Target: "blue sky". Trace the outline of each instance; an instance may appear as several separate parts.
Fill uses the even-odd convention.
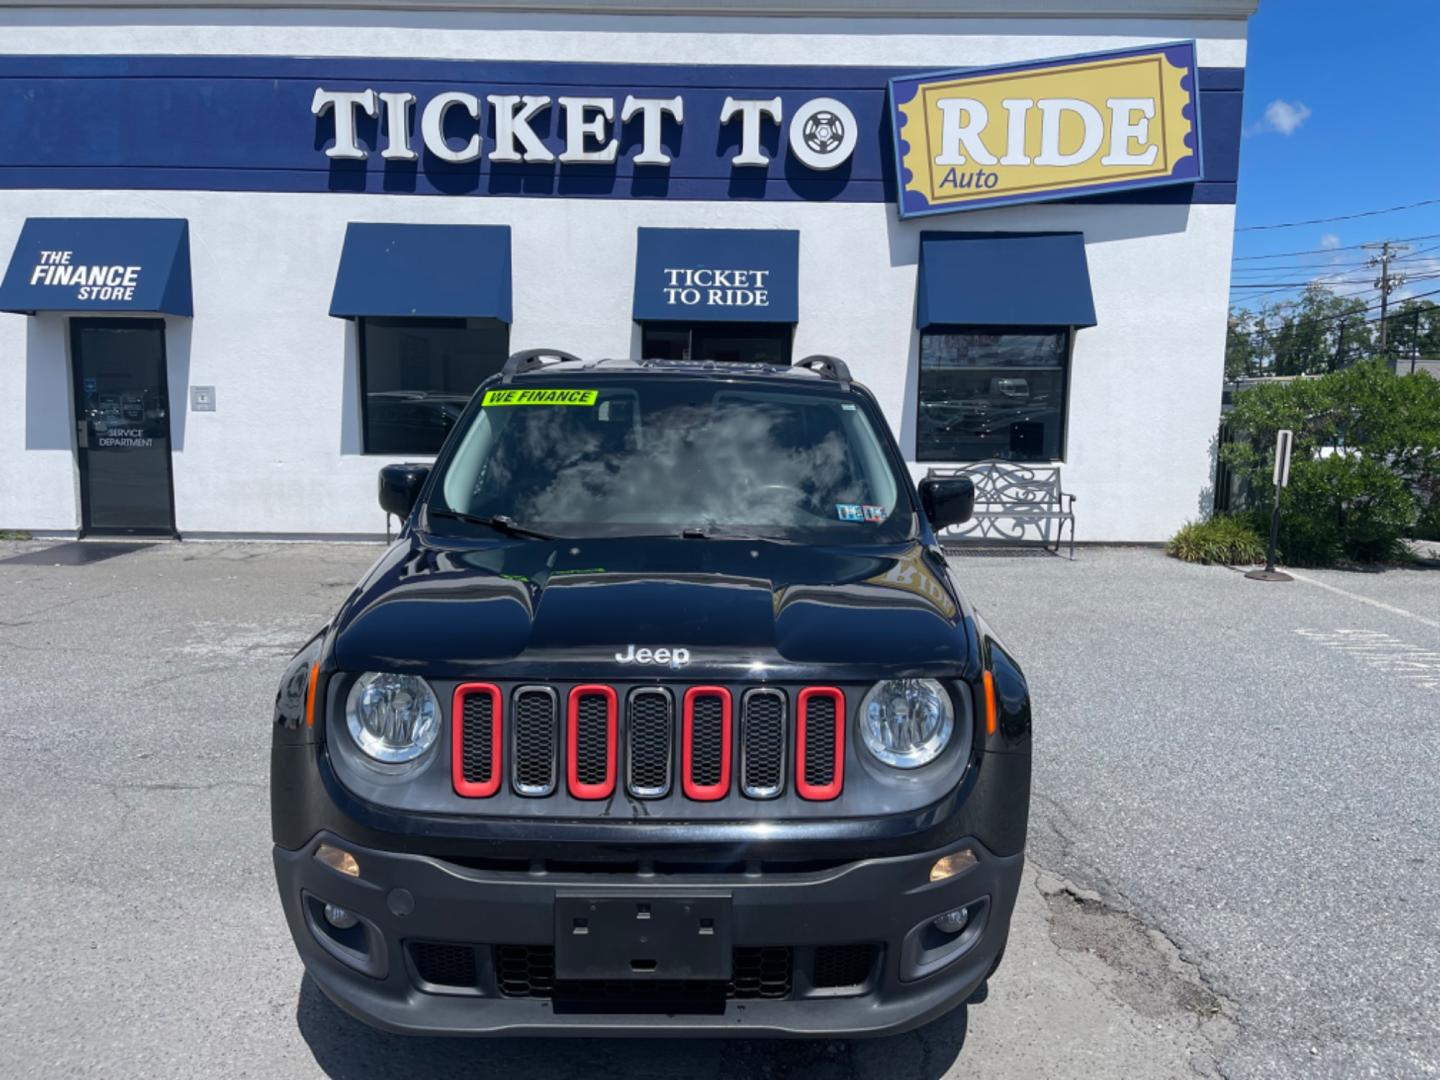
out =
[[[1440,54],[1440,4],[1431,0],[1263,0],[1250,24],[1233,282],[1280,283],[1329,276],[1337,292],[1375,299],[1363,261],[1369,253],[1350,248],[1364,242],[1415,237],[1402,264],[1416,280],[1404,291],[1412,294],[1440,288],[1440,203],[1392,213],[1288,228],[1257,229],[1253,226],[1338,216],[1440,198],[1440,94],[1436,88]],[[1288,291],[1232,289],[1232,302],[1258,304],[1282,300]],[[1252,256],[1304,252],[1265,260]]]

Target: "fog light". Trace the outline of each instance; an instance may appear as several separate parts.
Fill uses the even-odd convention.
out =
[[[977,864],[978,860],[972,849],[963,849],[937,860],[930,871],[930,882],[937,882],[957,875]]]
[[[357,916],[345,909],[336,905],[327,903],[324,908],[324,915],[327,922],[337,930],[347,930],[356,926],[359,920]]]
[[[932,921],[932,925],[943,933],[950,934],[959,933],[969,923],[970,913],[968,907],[962,907],[947,912],[937,917]],[[327,907],[327,918],[330,910]]]
[[[314,856],[316,860],[345,875],[359,878],[360,874],[358,863],[350,853],[327,843],[322,843],[317,848]]]

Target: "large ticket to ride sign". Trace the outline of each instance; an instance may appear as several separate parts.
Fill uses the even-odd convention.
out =
[[[1076,57],[896,78],[890,81],[890,99],[899,185],[899,212],[902,217],[1167,184],[1192,183],[1202,179],[1194,43],[1186,42]]]

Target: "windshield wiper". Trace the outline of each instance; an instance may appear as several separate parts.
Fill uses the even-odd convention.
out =
[[[759,541],[778,544],[795,544],[799,542],[791,539],[745,532],[736,530],[727,530],[723,528],[690,526],[682,529],[679,535],[684,539],[706,539],[748,541]]]
[[[435,516],[453,519],[467,523],[486,526],[506,535],[545,540],[560,539],[556,535],[529,528],[517,523],[507,515],[500,514],[487,516],[473,515],[449,509],[430,509],[429,513]]]

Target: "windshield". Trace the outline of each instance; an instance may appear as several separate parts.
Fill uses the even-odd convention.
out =
[[[509,518],[503,523],[559,536],[682,535],[741,535],[821,543],[888,543],[908,538],[913,526],[911,505],[896,469],[862,404],[850,395],[798,391],[717,380],[673,379],[649,374],[626,382],[573,379],[488,389],[437,483],[429,508],[432,527],[436,517]]]

